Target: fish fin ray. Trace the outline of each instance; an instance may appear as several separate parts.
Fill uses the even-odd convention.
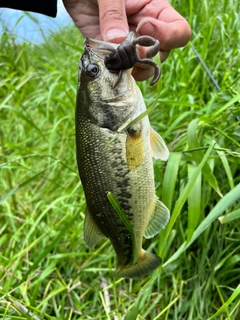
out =
[[[122,277],[127,278],[137,278],[145,276],[151,273],[157,268],[161,265],[162,261],[161,258],[154,254],[147,252],[146,251],[142,249],[141,253],[136,263],[130,266],[124,267],[126,266],[118,266],[118,267],[114,275],[117,279]]]
[[[86,211],[84,223],[84,239],[87,245],[91,248],[95,246],[101,239],[105,237],[103,233],[100,230],[94,221],[87,207]]]
[[[144,236],[146,238],[151,238],[158,234],[161,230],[165,228],[165,227],[169,221],[170,217],[170,214],[168,208],[157,198],[156,197],[155,206],[155,207],[149,221],[148,225],[145,231]]]
[[[169,155],[169,151],[164,141],[160,135],[152,128],[150,130],[150,138],[151,154],[153,158],[158,159],[165,161],[168,159]]]

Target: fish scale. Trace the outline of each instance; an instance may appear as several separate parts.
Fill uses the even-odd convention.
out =
[[[108,190],[115,190],[117,196],[120,202],[125,201],[128,205],[129,210],[131,210],[129,203],[129,195],[131,194],[126,191],[128,178],[126,180],[127,168],[123,171],[125,182],[118,186],[118,180],[114,181],[111,177],[105,174],[101,175],[96,175],[97,170],[102,172],[106,172],[106,167],[111,168],[111,172],[118,174],[118,164],[120,157],[119,157],[121,150],[120,148],[114,150],[116,152],[108,156],[100,151],[105,148],[112,137],[106,140],[105,138],[99,140],[98,145],[94,152],[91,148],[94,142],[90,138],[81,150],[81,153],[78,152],[78,163],[83,164],[83,171],[80,175],[84,188],[87,201],[88,210],[95,216],[95,220],[100,230],[106,237],[110,238],[118,253],[119,258],[121,261],[128,260],[129,253],[125,252],[131,250],[127,248],[132,248],[131,241],[131,236],[124,226],[120,218],[119,218],[106,197]],[[86,130],[81,120],[79,118],[79,127],[78,131],[80,135],[84,134],[84,130]],[[118,247],[119,237],[124,244],[124,239],[128,239],[125,246]],[[87,128],[88,133],[93,125],[88,124]],[[109,228],[109,225],[113,226],[117,225],[117,233],[115,228]],[[91,156],[90,159],[86,156],[90,151]],[[87,165],[88,170],[84,170],[84,165]],[[112,148],[111,144],[106,148]],[[131,219],[131,215],[128,215],[129,219]],[[93,135],[89,134],[89,138]],[[133,255],[131,251],[129,255]],[[126,209],[126,214],[129,212]]]

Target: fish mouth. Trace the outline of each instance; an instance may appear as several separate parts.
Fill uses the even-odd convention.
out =
[[[84,49],[85,53],[87,53],[89,54],[88,58],[90,61],[93,55],[97,56],[100,60],[104,62],[105,57],[114,49],[119,45],[115,44],[111,44],[111,45],[103,41],[90,38],[86,38],[84,44],[85,45]],[[118,79],[115,85],[115,88],[119,82],[119,78],[121,78],[122,72],[121,70],[119,71],[108,69],[108,71],[114,74],[119,75]]]
[[[104,60],[104,59],[112,50],[117,48],[118,46],[118,45],[113,43],[111,45],[103,41],[90,38],[86,38],[84,43],[86,52],[87,51],[90,51],[97,55],[100,59]]]
[[[111,50],[112,52],[112,48],[116,49],[119,45],[120,44],[111,43],[111,44],[102,40],[98,40],[91,38],[85,38],[85,43],[84,41],[85,46],[88,46],[93,47],[97,49],[109,51]]]
[[[103,63],[110,73],[112,73],[118,75],[118,76],[113,88],[116,88],[119,84],[122,78],[123,71],[122,69],[118,70],[112,70],[106,63],[105,58],[111,53],[117,49],[117,48],[120,44],[110,43],[103,41],[90,38],[86,38],[84,43],[85,47],[85,52],[92,53],[92,54],[97,56],[99,59],[103,61]],[[132,68],[129,68],[130,72],[132,71]]]

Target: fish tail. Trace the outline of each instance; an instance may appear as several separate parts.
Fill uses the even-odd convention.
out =
[[[140,277],[145,276],[151,273],[162,264],[162,259],[156,255],[145,251],[142,249],[141,253],[135,264],[128,266],[118,266],[114,276],[118,278],[124,277],[125,278],[136,278]]]

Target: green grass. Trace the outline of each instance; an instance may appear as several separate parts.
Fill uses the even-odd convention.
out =
[[[238,1],[175,1],[171,4],[189,20],[193,31],[191,43],[183,49],[174,50],[167,61],[162,65],[162,77],[157,87],[150,88],[147,82],[139,84],[148,107],[157,101],[158,106],[150,114],[151,125],[163,136],[171,152],[168,162],[155,161],[156,193],[171,211],[171,219],[166,229],[153,239],[144,241],[144,247],[163,257],[163,265],[150,276],[139,280],[129,280],[121,279],[114,282],[112,277],[116,264],[115,254],[108,241],[102,241],[94,250],[89,250],[83,240],[83,223],[85,208],[85,201],[78,175],[75,157],[74,114],[77,82],[78,62],[83,46],[83,40],[77,30],[68,28],[51,37],[42,45],[18,44],[11,35],[2,34],[0,44],[0,276],[0,318],[5,320],[16,319],[143,319],[198,320],[203,319],[240,320],[240,128],[240,44],[240,22]],[[191,45],[196,49],[220,87],[218,90],[195,55]]]

